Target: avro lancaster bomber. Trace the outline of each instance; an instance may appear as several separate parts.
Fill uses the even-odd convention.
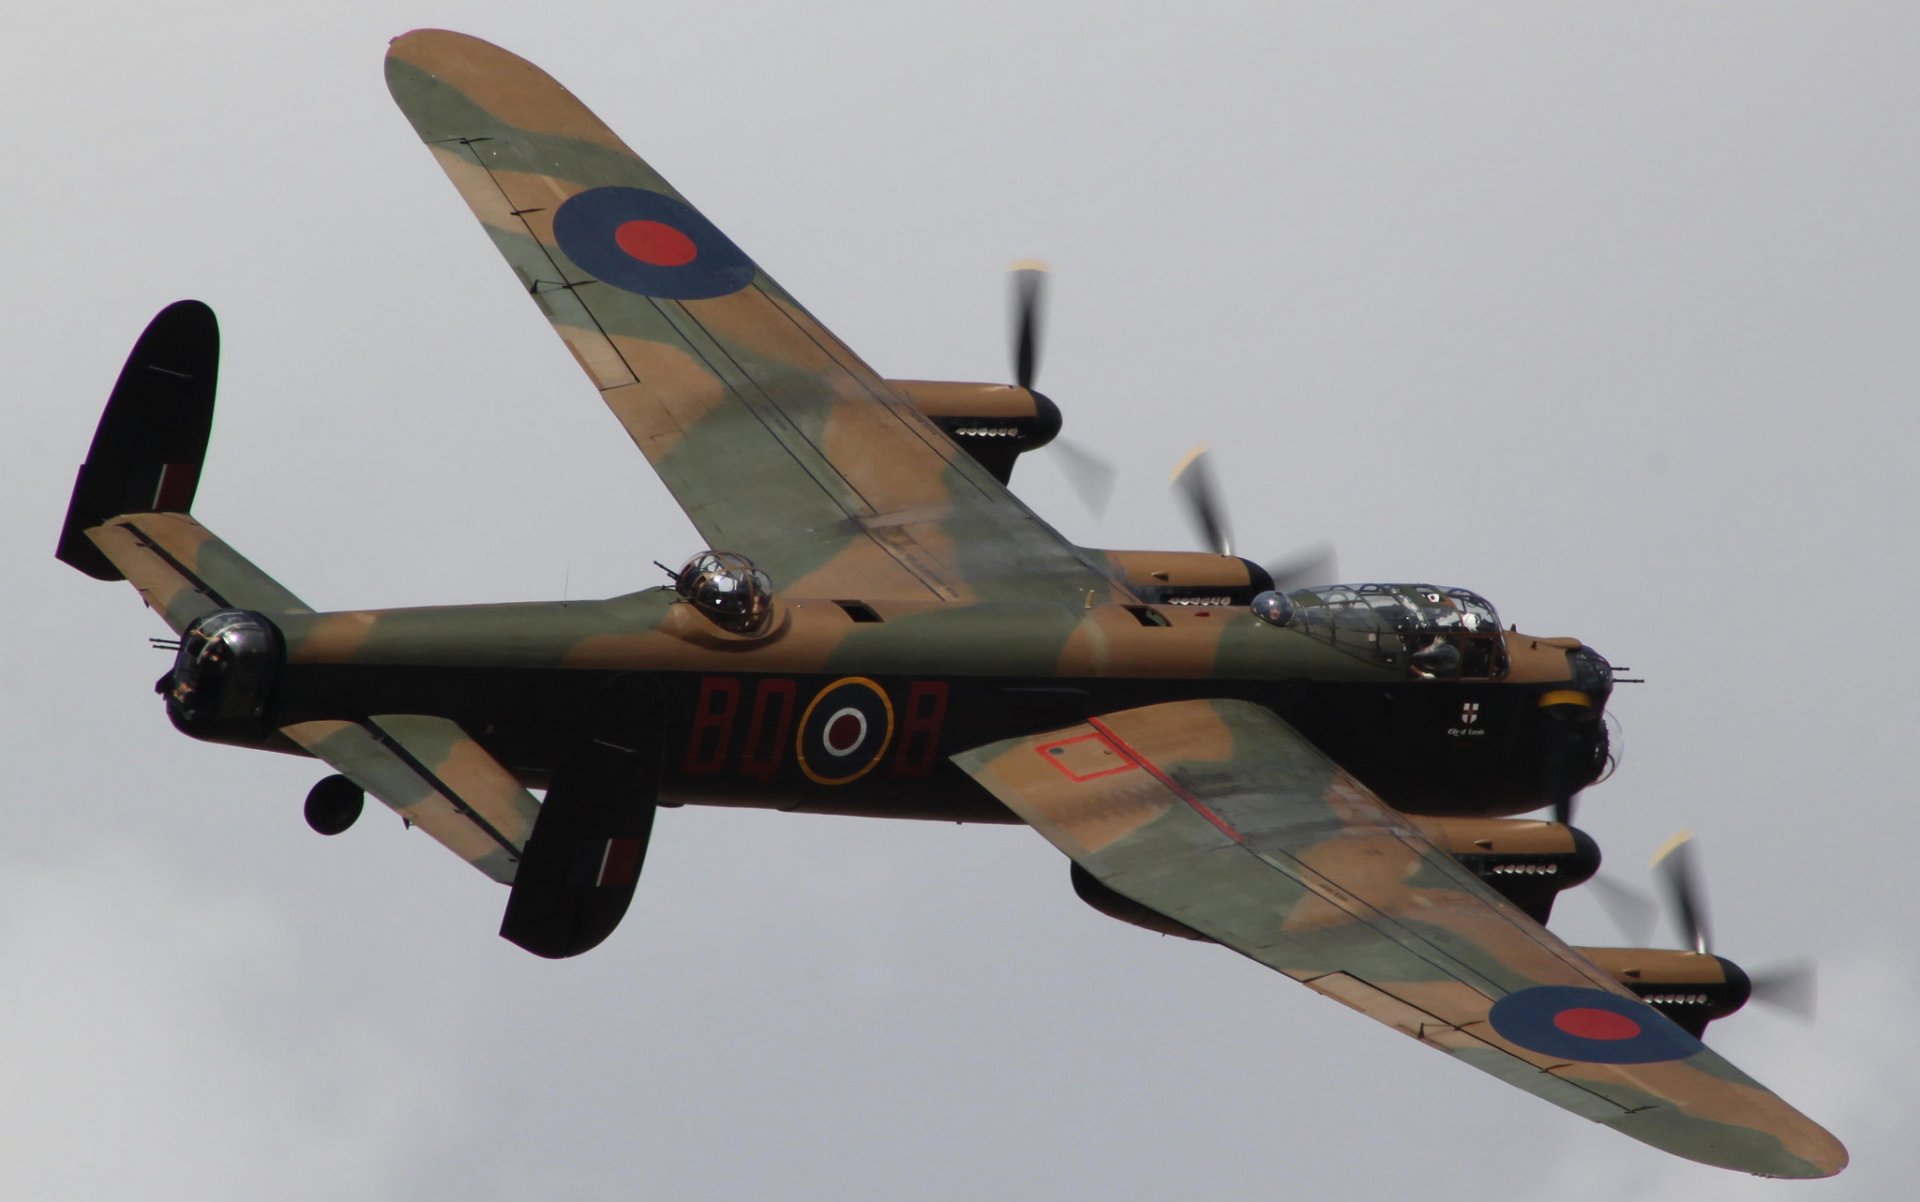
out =
[[[1428,1046],[1589,1119],[1686,1158],[1769,1176],[1825,1177],[1847,1163],[1836,1139],[1702,1043],[1705,1028],[1746,1001],[1748,979],[1730,962],[1696,950],[1571,948],[1546,929],[1557,894],[1593,876],[1599,849],[1570,823],[1574,796],[1609,768],[1609,661],[1576,640],[1522,634],[1473,591],[1422,583],[1331,585],[1285,580],[1227,551],[1104,551],[1072,545],[1007,489],[1017,459],[1059,433],[1061,412],[1033,388],[1030,308],[1014,386],[892,380],[877,375],[558,83],[529,63],[472,37],[425,29],[391,44],[386,78],[400,108],[619,423],[688,514],[705,545],[665,584],[605,600],[325,612],[294,596],[189,515],[211,430],[219,338],[211,310],[187,300],[161,311],[132,350],[77,480],[57,556],[94,578],[130,581],[180,638],[159,690],[172,723],[193,738],[310,757],[331,768],[307,797],[306,818],[322,834],[347,829],[369,793],[507,890],[501,935],[541,957],[571,957],[604,941],[629,907],[659,806],[697,805],[1029,825],[1066,855],[1073,889],[1101,912],[1151,930],[1227,946]],[[1551,806],[1553,821],[1513,817]]]

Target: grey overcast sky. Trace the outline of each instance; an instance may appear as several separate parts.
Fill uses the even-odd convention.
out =
[[[1915,729],[1914,420],[1920,310],[1920,10],[1911,4],[1046,4],[59,4],[15,13],[0,52],[8,147],[5,235],[4,614],[15,633],[0,710],[8,811],[0,870],[0,1196],[22,1199],[795,1199],[1600,1198],[1909,1197],[1920,1163],[1907,1103],[1916,1066]],[[1721,951],[1752,966],[1817,955],[1823,1013],[1811,1028],[1755,1007],[1711,1032],[1714,1045],[1841,1135],[1855,1162],[1835,1183],[1782,1187],[1672,1160],[1427,1052],[1228,952],[1146,935],[1081,906],[1059,855],[1028,831],[693,810],[665,812],[626,926],[579,962],[541,963],[495,937],[502,892],[382,811],[330,842],[300,821],[311,763],[193,744],[172,732],[148,686],[166,665],[132,591],[88,581],[50,558],[72,474],[126,350],[152,312],[181,295],[209,301],[226,335],[220,410],[197,515],[319,608],[607,595],[644,586],[697,542],[389,101],[380,73],[387,38],[425,24],[493,39],[553,71],[881,372],[928,378],[1005,378],[1004,266],[1037,255],[1057,269],[1042,386],[1063,405],[1069,436],[1115,460],[1124,485],[1103,520],[1088,516],[1045,454],[1020,465],[1015,487],[1071,537],[1094,546],[1191,546],[1164,479],[1189,445],[1213,443],[1247,550],[1270,558],[1330,538],[1349,578],[1436,580],[1480,589],[1527,632],[1579,635],[1650,683],[1620,689],[1626,763],[1581,812],[1624,880],[1677,828],[1700,832]],[[1576,943],[1620,940],[1591,899],[1572,896],[1554,925]]]

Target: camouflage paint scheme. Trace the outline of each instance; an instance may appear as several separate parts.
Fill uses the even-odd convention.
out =
[[[1115,890],[1406,1034],[1578,1114],[1690,1159],[1776,1176],[1821,1176],[1845,1164],[1845,1152],[1833,1137],[1684,1032],[1487,888],[1268,710],[1240,701],[1181,701],[1108,714],[1094,722],[964,752],[957,761],[1065,853]],[[1621,1064],[1579,1062],[1518,1045],[1495,1030],[1488,1013],[1499,1000],[1540,985],[1612,992],[1680,1058]]]
[[[1242,605],[1143,604],[1161,586],[1253,588],[1244,561],[1192,553],[1111,552],[1074,547],[1017,501],[994,472],[945,434],[981,396],[983,417],[1038,415],[1042,401],[1023,389],[881,380],[548,75],[497,46],[432,29],[397,38],[387,58],[393,96],[615,415],[711,546],[749,555],[779,587],[770,622],[752,635],[725,631],[665,587],[600,601],[316,613],[187,515],[198,456],[111,446],[174,331],[195,333],[186,391],[208,406],[218,335],[205,308],[186,301],[157,317],[123,373],[70,510],[59,557],[102,579],[124,577],[188,644],[162,688],[177,726],[195,737],[320,758],[493,879],[515,884],[544,811],[599,782],[578,768],[617,730],[657,732],[657,801],[1030,824],[1117,894],[1565,1108],[1683,1157],[1769,1176],[1826,1176],[1846,1164],[1832,1137],[1645,1005],[1600,966],[1563,944],[1454,858],[1485,820],[1542,806],[1565,785],[1565,748],[1593,751],[1605,696],[1571,670],[1579,642],[1504,633],[1505,668],[1480,679],[1427,679],[1338,633],[1259,621]],[[272,674],[204,720],[177,707],[198,624],[243,610]],[[1564,1037],[1525,1024],[1575,1014],[1596,1060],[1557,1054]],[[1582,1006],[1521,1013],[1559,988]],[[1602,1053],[1646,1044],[1653,1059],[1623,1063]],[[154,512],[111,512],[126,497],[150,497]]]
[[[417,31],[393,42],[386,75],[394,98],[615,414],[711,546],[744,553],[796,595],[854,595],[866,599],[1072,599],[1113,589],[1105,573],[1059,537],[762,272],[725,294],[691,299],[651,296],[597,280],[556,246],[555,219],[569,201],[593,189],[632,189],[685,205],[684,199],[557,82],[533,65],[485,42],[441,31]]]

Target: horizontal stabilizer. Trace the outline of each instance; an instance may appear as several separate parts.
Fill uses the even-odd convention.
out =
[[[323,720],[300,723],[283,728],[281,732],[492,879],[511,884],[541,806],[497,760],[449,719],[420,715],[379,715],[357,722]]]
[[[231,608],[250,609],[268,613],[311,612],[297,597],[185,513],[142,513],[124,515],[87,531],[86,540],[115,574],[106,579],[125,579],[133,583],[148,605],[162,616],[176,633],[214,610]]]
[[[219,356],[219,330],[212,310],[200,301],[183,300],[166,307],[151,321],[129,355],[100,420],[85,463],[80,468],[56,552],[58,559],[97,579],[112,581],[125,578],[109,557],[86,536],[88,531],[116,515],[153,512],[186,513],[194,497],[210,434]]]

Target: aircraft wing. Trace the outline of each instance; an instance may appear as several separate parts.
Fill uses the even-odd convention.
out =
[[[1079,602],[1089,588],[1109,596],[1112,583],[863,363],[565,89],[537,67],[487,42],[447,31],[421,29],[394,40],[386,61],[391,94],[610,407],[712,548],[746,554],[792,594],[880,599],[1050,599]]]
[[[964,770],[1108,887],[1381,1022],[1573,1112],[1682,1157],[1769,1177],[1831,1176],[1846,1164],[1846,1151],[1831,1135],[1668,1020],[1489,889],[1270,711],[1246,701],[1193,700],[1122,711],[1051,733],[993,744],[953,757]]]

